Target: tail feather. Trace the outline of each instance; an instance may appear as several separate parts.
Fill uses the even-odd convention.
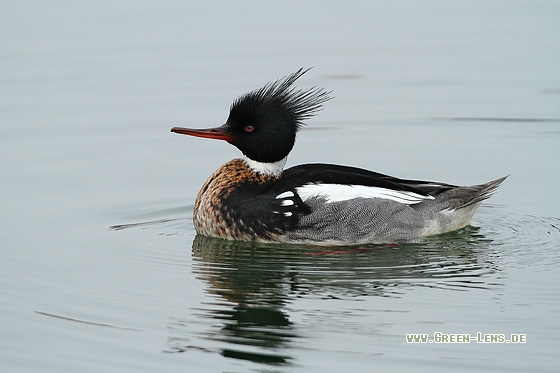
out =
[[[491,197],[496,190],[500,185],[508,176],[506,176],[486,183],[467,187],[460,187],[452,189],[446,192],[445,193],[451,208],[458,209],[463,208],[478,203]]]
[[[469,224],[472,217],[475,213],[481,201],[488,199],[506,178],[507,176],[486,183],[472,186],[455,186],[435,195],[435,200],[429,201],[419,204],[419,213],[423,215],[426,223],[420,235],[427,236],[453,231],[461,228]]]

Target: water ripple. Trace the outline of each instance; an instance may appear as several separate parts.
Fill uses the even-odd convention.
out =
[[[557,244],[560,236],[559,219],[537,217],[514,213],[503,207],[490,205],[482,208],[477,217],[482,227],[469,226],[459,231],[427,239],[421,243],[398,245],[372,245],[332,248],[235,242],[196,236],[192,246],[192,270],[197,279],[204,283],[210,302],[198,305],[188,317],[171,320],[167,352],[174,353],[195,349],[220,354],[227,357],[269,364],[293,365],[286,350],[290,348],[305,348],[304,337],[294,318],[306,318],[310,312],[318,330],[330,319],[333,310],[321,309],[324,300],[342,300],[346,309],[337,310],[335,320],[346,320],[341,326],[345,331],[352,327],[352,321],[341,313],[360,314],[359,302],[354,309],[349,303],[373,297],[404,298],[415,288],[430,288],[442,291],[465,292],[484,291],[491,299],[502,292],[508,278],[504,274],[511,264],[519,266],[558,262]],[[373,325],[367,332],[361,323],[355,332],[376,333],[380,325]],[[382,309],[377,312],[392,312],[395,310]]]

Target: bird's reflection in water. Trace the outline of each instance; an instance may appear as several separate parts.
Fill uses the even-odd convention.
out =
[[[172,326],[175,331],[181,330],[180,325],[195,322],[206,322],[207,330],[198,333],[197,340],[209,342],[201,347],[199,342],[194,348],[218,352],[228,357],[273,364],[287,364],[291,362],[289,349],[304,346],[302,331],[305,326],[291,323],[289,313],[290,305],[301,298],[321,300],[334,299],[349,301],[370,296],[403,297],[411,287],[425,286],[456,290],[468,290],[474,288],[490,288],[499,284],[487,282],[488,275],[498,270],[491,241],[478,234],[477,228],[468,227],[460,231],[430,239],[418,244],[325,248],[239,242],[196,236],[193,245],[193,273],[207,284],[207,290],[213,300],[195,307],[197,320],[177,321]],[[169,340],[173,351],[182,351],[193,347],[191,338]]]

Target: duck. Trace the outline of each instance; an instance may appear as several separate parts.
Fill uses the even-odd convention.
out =
[[[306,120],[318,113],[331,98],[331,92],[316,86],[306,89],[298,89],[293,84],[310,69],[300,69],[237,98],[232,104],[225,124],[214,128],[202,129],[175,127],[171,128],[172,133],[225,141],[239,149],[243,156],[223,164],[203,184],[194,202],[193,221],[196,232],[201,235],[228,240],[317,245],[322,246],[402,243],[421,241],[426,237],[458,230],[468,225],[480,204],[491,196],[507,176],[486,183],[469,186],[460,186],[439,182],[403,179],[356,167],[322,163],[304,164],[285,169],[288,156],[294,146],[297,134]]]

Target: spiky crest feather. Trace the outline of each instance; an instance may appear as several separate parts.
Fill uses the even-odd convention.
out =
[[[326,91],[322,88],[315,86],[308,89],[297,89],[292,87],[293,83],[312,68],[305,69],[301,68],[296,72],[269,83],[259,89],[255,90],[240,97],[233,102],[230,109],[230,114],[236,115],[238,113],[256,113],[265,112],[269,108],[279,109],[292,115],[295,125],[298,130],[303,126],[303,121],[310,118],[322,109],[322,104],[331,99],[329,95],[333,91]]]

